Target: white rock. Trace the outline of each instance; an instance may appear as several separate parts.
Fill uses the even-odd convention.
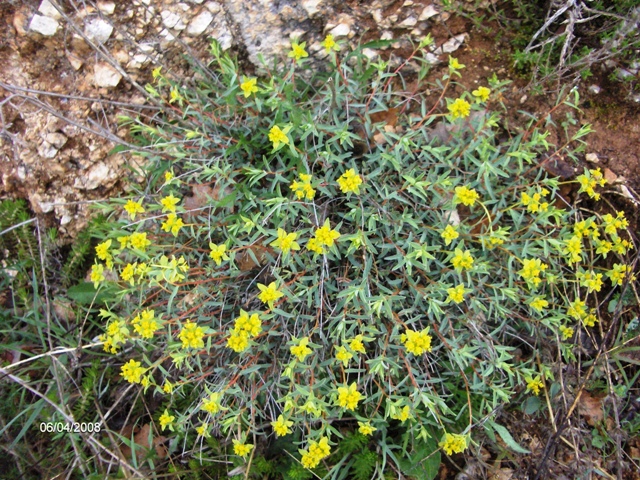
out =
[[[210,24],[213,19],[213,15],[209,10],[204,10],[192,19],[188,27],[186,32],[188,35],[195,36],[202,34],[207,28]]]
[[[418,20],[413,16],[409,16],[403,21],[399,24],[400,29],[401,28],[409,28],[415,26],[418,22]]]
[[[383,32],[380,38],[382,40],[391,40],[395,37],[394,36],[392,31],[383,31]]]
[[[599,159],[597,154],[593,153],[587,153],[585,157],[586,161],[594,164],[598,164],[599,163]]]
[[[118,85],[122,77],[120,73],[110,65],[104,62],[100,62],[95,64],[94,69],[94,82],[96,86],[103,87],[114,87]]]
[[[446,211],[444,213],[444,220],[453,225],[454,226],[458,226],[461,222],[460,216],[457,210],[453,209],[454,210]]]
[[[96,188],[110,176],[110,168],[104,163],[100,162],[92,166],[84,177],[77,177],[74,183],[74,187],[79,189],[92,190]]]
[[[420,15],[418,19],[420,21],[424,21],[436,15],[440,12],[437,11],[433,5],[428,5],[430,6],[425,7]]]
[[[132,57],[132,59],[127,65],[128,68],[139,68],[149,63],[150,59],[151,60],[149,56],[145,54],[137,54]]]
[[[469,34],[463,33],[449,39],[438,49],[438,53],[451,53],[457,50],[464,42],[467,38]]]
[[[60,19],[62,16],[58,10],[51,4],[49,0],[43,0],[37,10],[45,16],[56,20]]]
[[[169,29],[175,28],[178,24],[182,22],[181,17],[175,13],[167,10],[161,12],[162,22],[165,27]]]
[[[63,215],[60,220],[61,227],[62,226],[69,224],[72,220],[72,217],[69,215]]]
[[[380,24],[382,21],[383,20],[382,15],[382,10],[380,9],[376,9],[371,12],[373,18],[376,23]]]
[[[205,8],[207,8],[210,12],[214,14],[219,12],[221,9],[221,7],[219,3],[215,2],[208,2],[205,4]]]
[[[113,27],[111,24],[100,18],[94,18],[89,20],[85,26],[84,32],[87,37],[91,40],[100,44],[104,44],[108,40],[111,35],[113,31]]]
[[[55,147],[55,148],[60,149],[65,145],[68,139],[64,134],[56,132],[46,134],[45,139],[48,143]]]
[[[302,3],[302,8],[306,10],[307,14],[311,17],[318,13],[320,11],[318,7],[322,2],[322,0],[302,0],[301,5]]]
[[[54,19],[49,17],[36,14],[33,17],[29,25],[30,30],[41,34],[45,36],[51,36],[55,35],[59,27],[59,23]]]
[[[351,31],[351,29],[349,25],[345,23],[341,23],[332,29],[329,33],[330,34],[337,38],[343,37],[347,37]]]
[[[49,159],[55,158],[59,150],[45,140],[38,148],[38,153],[40,156],[44,158]]]
[[[424,59],[430,64],[434,65],[440,63],[440,60],[438,56],[430,52],[429,52],[424,55]]]
[[[110,1],[105,1],[103,2],[98,2],[97,5],[98,8],[103,14],[107,15],[111,15],[114,13],[115,9],[115,3]]]
[[[601,92],[601,87],[597,85],[590,85],[588,89],[590,93],[597,95],[598,94]]]
[[[362,50],[362,54],[371,60],[373,60],[379,56],[378,52],[372,49],[369,48],[365,48]]]
[[[185,12],[189,11],[192,7],[190,7],[187,3],[181,2],[183,3],[179,3],[178,6],[183,12]]]

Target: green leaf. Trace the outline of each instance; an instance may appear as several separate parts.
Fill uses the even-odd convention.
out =
[[[437,443],[433,437],[429,437],[425,442],[416,441],[414,444],[414,449],[412,453],[403,458],[399,459],[398,465],[403,474],[421,480],[433,480],[437,476],[441,460],[441,455]]]
[[[514,451],[518,453],[527,454],[532,453],[518,444],[507,429],[508,428],[488,420],[487,424],[496,431],[508,447]]]
[[[68,289],[68,297],[81,305],[89,305],[93,302],[95,304],[104,304],[107,300],[112,300],[117,292],[117,289],[112,286],[105,285],[99,292],[95,289],[93,284],[89,282],[82,282]]]

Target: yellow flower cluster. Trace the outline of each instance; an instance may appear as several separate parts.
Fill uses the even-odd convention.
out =
[[[125,203],[124,209],[129,215],[131,219],[131,220],[135,220],[135,217],[137,213],[144,213],[145,211],[140,202],[134,201],[130,199],[129,199],[126,204]]]
[[[162,211],[162,213],[168,211],[172,213],[176,213],[176,206],[180,201],[180,199],[173,196],[173,194],[171,194],[161,199]]]
[[[415,331],[408,328],[400,337],[401,342],[404,343],[405,347],[409,353],[411,353],[416,356],[421,355],[426,352],[430,352],[432,349],[431,344],[432,338],[428,333],[429,329],[428,327],[420,331]]]
[[[95,249],[96,251],[96,255],[98,259],[103,260],[106,264],[108,269],[111,269],[113,266],[113,261],[112,256],[109,251],[112,242],[110,239],[97,245]]]
[[[446,433],[442,439],[439,443],[439,446],[444,450],[447,455],[451,455],[455,453],[461,453],[467,448],[466,437],[462,435],[456,434]]]
[[[540,274],[548,268],[547,264],[542,263],[540,259],[524,259],[523,262],[523,268],[518,272],[522,277],[526,281],[536,287],[541,283]]]
[[[283,415],[279,415],[276,421],[270,423],[271,424],[277,437],[284,436],[292,432],[290,427],[293,426],[293,422],[286,420]]]
[[[138,315],[132,319],[132,324],[136,332],[143,338],[149,339],[153,338],[154,334],[160,327],[159,321],[155,317],[155,310],[145,309]]]
[[[578,299],[574,300],[576,301],[570,302],[569,307],[567,310],[567,315],[577,320],[580,320],[587,316],[586,303]]]
[[[603,186],[607,183],[600,169],[598,168],[594,170],[585,170],[585,173],[577,177],[577,179],[580,184],[580,188],[579,192],[585,192],[592,198],[596,200],[600,200],[600,195],[594,191],[597,186]]]
[[[360,433],[366,436],[371,435],[374,431],[378,430],[372,426],[371,426],[369,422],[362,422],[358,421],[359,428],[358,429]]]
[[[129,329],[128,329],[124,320],[116,318],[109,322],[106,328],[105,334],[101,335],[99,338],[103,343],[103,347],[104,351],[116,354],[118,348],[127,341],[130,335]]]
[[[233,445],[234,453],[239,456],[245,457],[250,453],[254,446],[251,444],[246,444],[242,442],[235,439],[233,441]]]
[[[338,387],[338,397],[337,401],[339,406],[348,410],[355,411],[358,405],[358,402],[364,398],[364,397],[361,393],[357,391],[357,385],[354,381],[350,386]]]
[[[363,343],[363,335],[359,334],[356,337],[349,341],[349,347],[354,351],[360,353],[366,353],[366,351],[365,347]]]
[[[300,181],[294,180],[290,186],[290,188],[295,194],[298,199],[306,198],[307,200],[311,200],[314,198],[316,191],[312,188],[311,181],[312,175],[300,173],[299,176]]]
[[[127,381],[131,383],[141,383],[141,378],[144,374],[146,370],[145,368],[141,367],[141,363],[132,359],[121,367],[121,376]]]
[[[585,272],[578,272],[577,277],[580,283],[580,285],[587,288],[589,293],[594,291],[599,292],[601,289],[603,283],[602,279],[603,275],[602,273],[597,273],[597,274],[593,271],[587,271]]]
[[[524,206],[526,206],[528,211],[532,213],[543,212],[547,211],[549,207],[549,202],[541,202],[549,193],[548,189],[542,188],[537,192],[533,193],[529,193],[523,192],[521,195],[521,201]]]
[[[298,61],[309,56],[305,49],[306,42],[299,43],[295,42],[292,42],[292,50],[288,54],[288,58],[293,58]]]
[[[343,193],[348,193],[352,192],[358,194],[359,194],[359,187],[362,183],[361,177],[356,173],[354,169],[349,169],[342,175],[337,180],[340,188]]]
[[[213,392],[209,394],[209,398],[203,401],[202,410],[211,414],[214,415],[219,411],[223,409],[220,404],[222,398],[222,394],[218,392]]]
[[[406,405],[398,412],[395,412],[391,414],[391,418],[394,419],[404,422],[409,419],[413,418],[410,407]]]
[[[612,285],[622,285],[626,277],[630,277],[632,281],[635,281],[635,276],[631,275],[632,271],[631,267],[627,265],[618,263],[613,265],[612,269],[607,272],[607,276],[611,279]]]
[[[559,328],[560,333],[562,336],[562,340],[567,340],[571,338],[574,334],[574,330],[572,327],[568,327],[562,324]]]
[[[335,42],[333,35],[329,34],[327,34],[323,42],[321,42],[321,44],[325,49],[327,53],[330,53],[332,50],[339,51],[340,49],[339,45]]]
[[[448,105],[448,109],[453,119],[460,118],[464,118],[468,117],[470,113],[470,109],[471,105],[465,100],[461,98],[458,98],[452,103]]]
[[[332,247],[336,240],[341,236],[337,230],[332,230],[328,218],[323,225],[315,231],[315,236],[308,241],[307,246],[308,250],[318,253],[324,253],[324,247]]]
[[[578,235],[573,235],[570,239],[565,242],[565,247],[561,253],[567,257],[567,263],[570,265],[574,263],[582,260],[582,244],[581,239]]]
[[[129,282],[131,286],[135,286],[135,280],[134,276],[138,275],[138,282],[142,281],[142,278],[148,274],[150,267],[146,263],[142,263],[138,264],[137,262],[132,264],[130,263],[127,264],[120,274],[122,281]]]
[[[454,203],[462,203],[467,206],[473,206],[478,199],[479,199],[479,195],[475,189],[472,189],[465,186],[457,187],[455,189]]]
[[[299,341],[294,338],[294,341],[298,342],[298,344],[290,347],[291,354],[296,356],[300,362],[304,361],[307,356],[312,353],[312,350],[308,347],[309,339],[308,337],[302,337]]]
[[[165,409],[163,413],[160,417],[159,420],[161,428],[163,432],[168,426],[171,431],[173,431],[173,426],[172,426],[174,419],[175,421],[175,416],[170,415],[166,409]]]
[[[491,91],[488,87],[481,86],[477,89],[473,91],[472,90],[472,95],[480,102],[486,102],[488,99],[490,95]]]
[[[279,291],[275,282],[271,282],[268,286],[258,283],[257,285],[261,292],[258,296],[259,299],[273,309],[274,307],[274,302],[284,295],[283,293]]]
[[[344,366],[346,367],[349,361],[353,358],[353,354],[348,351],[344,346],[336,346],[337,353],[336,354],[336,359],[339,361],[343,362]]]
[[[440,235],[444,240],[445,241],[445,245],[447,245],[451,244],[451,242],[459,237],[459,233],[456,230],[452,225],[447,225],[447,227],[442,231]]]
[[[92,267],[92,270],[90,275],[90,279],[94,284],[94,288],[98,288],[100,282],[105,281],[104,270],[104,265],[95,263]]]
[[[186,349],[189,348],[204,348],[204,343],[203,339],[204,335],[204,330],[194,322],[187,320],[180,331],[179,338],[182,342],[182,348]]]
[[[300,250],[300,246],[295,240],[297,236],[297,233],[287,233],[284,229],[278,228],[277,235],[277,239],[270,244],[270,245],[280,249],[286,255],[292,250],[296,251]]]
[[[166,232],[172,231],[170,232],[176,237],[181,228],[185,225],[182,219],[178,217],[176,213],[170,213],[167,217],[166,221],[162,223],[161,229]]]
[[[457,271],[460,272],[464,269],[471,269],[474,263],[474,259],[471,254],[468,250],[463,251],[460,249],[455,249],[453,258],[451,259],[452,264]]]
[[[448,295],[447,301],[452,301],[458,304],[463,302],[464,298],[465,290],[464,285],[461,284],[455,287],[447,289]]]
[[[527,379],[527,385],[526,389],[531,392],[535,395],[537,396],[544,387],[543,383],[539,377],[535,377],[537,378],[531,378]]]
[[[146,247],[150,245],[151,241],[147,239],[147,235],[146,232],[137,232],[127,237],[119,237],[118,239],[121,243],[121,249],[123,241],[127,247],[127,245],[134,249],[144,252],[146,251]]]
[[[262,330],[262,325],[258,314],[255,313],[250,316],[242,309],[239,317],[235,319],[235,325],[227,342],[227,346],[236,352],[239,353],[245,350],[249,345],[249,340],[254,337],[260,334]]]
[[[302,450],[298,451],[302,455],[301,462],[304,467],[309,469],[314,468],[319,464],[321,460],[330,455],[330,448],[327,437],[323,437],[318,441],[312,441],[309,445],[308,451]]]
[[[574,230],[574,235],[578,236],[579,238],[592,236],[594,240],[598,238],[599,234],[598,230],[593,218],[588,218],[590,219],[580,221],[575,223],[573,228]]]
[[[534,310],[541,312],[545,309],[544,308],[548,307],[549,303],[547,300],[542,297],[536,297],[531,300],[529,304]]]

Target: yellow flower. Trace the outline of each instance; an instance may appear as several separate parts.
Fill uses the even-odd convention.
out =
[[[125,343],[129,337],[129,330],[124,321],[116,317],[116,318],[111,320],[107,326],[105,334],[100,336],[100,341],[104,342],[103,349],[108,352],[112,353],[116,353],[119,346]]]
[[[174,386],[172,385],[170,381],[166,380],[162,388],[165,393],[169,394],[173,392],[173,390]]]
[[[327,34],[323,42],[321,42],[321,44],[325,49],[327,53],[330,53],[332,50],[339,51],[340,49],[339,45],[335,42],[333,35],[329,34]]]
[[[172,171],[166,171],[164,175],[165,180],[165,184],[167,184],[171,182],[174,178],[174,175]]]
[[[322,245],[320,244],[316,238],[312,238],[308,240],[306,248],[310,251],[314,252],[318,254],[322,254],[324,253],[324,249]]]
[[[465,290],[464,285],[461,284],[455,287],[447,289],[448,295],[447,301],[452,301],[458,304],[464,302],[464,296]]]
[[[277,240],[273,241],[270,245],[275,247],[280,248],[283,253],[286,254],[291,250],[295,251],[300,250],[300,246],[295,240],[297,236],[297,233],[287,233],[284,229],[278,228],[277,236]]]
[[[331,247],[334,245],[334,241],[338,239],[341,236],[337,230],[331,230],[330,224],[328,218],[321,228],[317,229],[315,233],[315,238],[320,246],[324,246]],[[309,248],[309,245],[306,246]]]
[[[336,360],[343,362],[344,366],[346,367],[348,363],[349,360],[353,358],[353,355],[349,352],[347,351],[345,347],[341,346],[334,347],[337,349],[336,357]]]
[[[208,424],[203,424],[200,426],[195,428],[198,435],[203,437],[206,438],[210,438],[209,428]]]
[[[317,466],[323,458],[327,457],[330,453],[330,447],[328,444],[328,440],[326,437],[322,437],[319,442],[312,441],[310,443],[308,451],[303,450],[299,450],[302,456],[301,462],[304,467],[310,469]]]
[[[249,337],[247,332],[243,330],[232,330],[231,334],[227,341],[227,346],[231,349],[238,353],[239,353],[247,349],[249,345]]]
[[[362,394],[357,391],[357,385],[354,381],[350,386],[346,387],[338,387],[338,405],[348,410],[356,410],[358,402],[364,398]]]
[[[140,315],[136,316],[132,321],[133,326],[135,331],[143,338],[149,339],[153,338],[154,334],[160,327],[159,321],[155,317],[155,310],[145,309],[147,310],[142,311]]]
[[[451,261],[455,269],[460,272],[464,269],[471,269],[473,265],[474,260],[469,250],[462,251],[461,249],[455,249],[454,256]]]
[[[243,92],[245,98],[249,97],[254,93],[258,92],[257,82],[257,78],[250,78],[244,77],[244,81],[240,86]]]
[[[432,338],[428,333],[429,329],[428,327],[419,332],[408,329],[400,337],[401,342],[404,343],[405,347],[409,353],[411,353],[416,356],[421,355],[426,352],[430,352],[432,349],[431,344]]]
[[[587,327],[591,327],[595,326],[595,323],[598,322],[598,318],[593,314],[595,313],[590,313],[590,314],[586,316],[582,319],[582,323]]]
[[[234,453],[239,456],[245,457],[250,453],[254,446],[251,444],[246,444],[243,442],[234,439],[233,441],[233,445]]]
[[[144,252],[147,246],[151,245],[151,241],[147,239],[147,233],[139,233],[137,232],[132,234],[129,238],[129,242],[132,248],[140,250]]]
[[[257,285],[261,292],[258,297],[263,303],[268,304],[269,308],[274,308],[274,301],[285,295],[278,290],[275,282],[271,282],[268,286],[258,283]]]
[[[132,200],[128,200],[124,207],[124,208],[130,216],[131,220],[134,220],[137,213],[144,213],[145,211],[141,204],[141,203]]]
[[[100,283],[105,280],[104,271],[104,265],[95,263],[92,267],[91,275],[90,278],[93,283],[94,281],[94,288],[97,289]]]
[[[130,236],[123,236],[121,237],[117,237],[117,239],[120,243],[120,249],[123,250],[129,246],[130,242]]]
[[[160,76],[161,78],[161,72],[162,66],[160,66],[152,70],[152,76],[154,80],[157,80]]]
[[[586,303],[580,300],[581,299],[577,299],[570,303],[566,314],[577,320],[584,318],[587,314],[586,307]]]
[[[162,225],[162,230],[166,232],[171,231],[174,236],[176,236],[181,228],[185,225],[181,218],[177,217],[176,213],[169,213],[166,220]]]
[[[307,356],[312,353],[312,350],[307,346],[309,342],[309,337],[304,337],[299,340],[298,345],[291,346],[290,349],[291,354],[296,356],[300,362],[304,361]]]
[[[467,206],[473,206],[475,202],[479,199],[479,195],[475,189],[471,189],[465,186],[460,187],[456,187],[455,192],[454,203],[462,203]]]
[[[288,58],[293,58],[297,61],[301,60],[300,59],[308,57],[308,54],[305,49],[306,43],[305,41],[300,44],[296,42],[292,42],[292,50],[288,54]]]
[[[447,455],[451,455],[454,453],[460,453],[464,451],[467,447],[466,440],[465,436],[457,434],[446,433],[438,445],[444,450]]]
[[[279,415],[279,416],[275,422],[271,422],[271,424],[277,437],[284,436],[292,432],[290,428],[293,424],[293,421],[288,421],[284,419],[283,415]]]
[[[132,359],[121,367],[121,375],[124,379],[130,383],[140,383],[142,376],[145,372],[147,370],[141,367],[141,363]]]
[[[577,177],[577,181],[579,182],[581,186],[578,193],[585,192],[592,198],[596,200],[600,200],[600,195],[594,191],[597,186],[603,186],[607,183],[602,173],[598,167],[597,169],[593,170],[585,170],[584,174]]]
[[[533,378],[527,379],[527,391],[531,391],[535,396],[539,395],[540,391],[540,390],[544,388],[544,384],[543,383],[538,376],[537,378]]]
[[[164,431],[167,426],[170,430],[173,431],[173,427],[172,424],[175,419],[175,416],[169,415],[169,414],[166,408],[164,412],[160,417],[159,420],[162,432],[163,431]]]
[[[612,285],[622,285],[624,280],[627,275],[631,274],[631,269],[629,266],[622,264],[614,264],[611,270],[607,271],[607,276],[610,278]]]
[[[558,328],[562,336],[562,340],[567,340],[571,338],[574,334],[574,330],[573,328],[562,325]]]
[[[532,308],[539,312],[543,312],[544,308],[548,307],[549,303],[548,301],[541,297],[535,297],[529,304]]]
[[[183,99],[180,93],[178,88],[174,86],[174,87],[171,88],[170,93],[170,98],[169,102],[170,104],[176,101],[177,101],[181,104],[182,99]]]
[[[371,435],[374,431],[378,430],[372,426],[371,426],[369,422],[358,422],[359,428],[360,429],[358,429],[360,433],[366,436]]]
[[[268,135],[269,140],[273,142],[273,148],[276,149],[280,146],[281,143],[285,145],[289,145],[289,139],[285,132],[276,125],[271,128],[271,129]]]
[[[349,347],[354,351],[360,353],[366,353],[366,351],[365,347],[363,343],[363,335],[359,334],[353,339],[349,342]]]
[[[460,118],[466,118],[470,113],[470,104],[463,99],[459,98],[452,103],[447,107],[449,110],[453,119]]]
[[[349,169],[338,179],[338,183],[342,192],[347,193],[353,192],[359,195],[359,187],[362,183],[361,177],[356,173],[354,169]]]
[[[195,323],[188,320],[184,324],[178,338],[182,341],[182,348],[186,349],[189,348],[204,348],[204,343],[203,339],[204,335],[204,330]]]
[[[399,413],[395,413],[391,415],[391,418],[404,422],[409,419],[413,418],[411,411],[409,406],[404,406],[400,412]]]
[[[614,252],[618,253],[618,254],[622,255],[626,254],[627,250],[632,249],[633,245],[627,240],[621,238],[617,236],[614,240],[613,248]]]
[[[442,231],[440,235],[444,240],[445,241],[445,245],[447,245],[451,244],[451,242],[459,237],[459,233],[456,230],[452,225],[447,225],[447,227]]]
[[[249,335],[254,337],[260,334],[262,330],[261,322],[260,318],[258,314],[252,314],[250,317],[249,314],[242,309],[239,317],[235,319],[235,330],[239,332],[242,331],[246,332]]]
[[[480,86],[479,88],[473,91],[472,90],[472,95],[477,98],[478,101],[482,102],[486,102],[488,99],[490,95],[491,91],[488,87]]]
[[[532,213],[544,212],[548,210],[549,204],[548,202],[541,202],[542,198],[548,195],[549,191],[545,189],[542,189],[538,192],[532,192],[531,194],[524,192],[521,195],[521,201],[524,206],[526,206],[528,211]]]
[[[581,261],[582,257],[582,242],[580,237],[574,234],[565,244],[565,248],[560,252],[564,255],[568,257],[567,260],[568,264],[570,264]]]
[[[459,63],[459,62],[456,58],[449,56],[449,68],[452,70],[457,70],[462,69],[466,66],[464,65]]]
[[[227,248],[225,244],[216,245],[210,242],[209,246],[211,250],[209,256],[215,261],[218,266],[220,265],[222,260],[230,260],[226,253]]]
[[[211,414],[215,414],[222,409],[220,403],[222,395],[218,392],[214,392],[209,394],[209,398],[203,401],[202,410]]]
[[[131,286],[134,286],[135,282],[134,276],[137,263],[134,264],[128,263],[125,267],[120,274],[120,276],[124,282],[129,282]]]
[[[180,199],[173,196],[173,194],[171,194],[161,199],[161,205],[163,206],[162,211],[163,212],[168,211],[172,213],[176,213],[176,206],[180,201]]]

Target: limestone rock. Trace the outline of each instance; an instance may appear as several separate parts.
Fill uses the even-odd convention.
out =
[[[188,25],[186,33],[192,36],[197,36],[203,33],[211,23],[213,19],[213,15],[210,11],[205,9],[200,13],[194,17]]]
[[[423,21],[427,20],[432,17],[438,15],[439,12],[437,11],[433,5],[429,5],[423,9],[418,19],[419,21]]]
[[[468,38],[468,34],[464,33],[455,36],[446,41],[441,47],[437,49],[435,53],[441,54],[442,53],[451,53],[457,50],[464,42]]]
[[[65,145],[68,139],[64,134],[57,132],[49,133],[45,136],[45,140],[54,147],[59,150]]]
[[[33,17],[29,25],[29,30],[33,31],[45,36],[51,36],[55,35],[59,27],[59,23],[54,19],[49,17],[36,14]]]
[[[62,16],[58,10],[53,6],[49,0],[43,0],[38,8],[38,12],[47,17],[57,20],[61,18]]]
[[[185,25],[181,17],[177,14],[168,10],[163,10],[161,13],[162,22],[164,26],[168,29],[172,29],[181,30],[185,28]]]
[[[91,40],[100,44],[104,44],[110,37],[113,31],[113,26],[104,20],[100,18],[93,18],[86,23],[84,31],[85,35]]]
[[[122,77],[120,73],[110,65],[106,63],[102,62],[97,62],[94,67],[94,82],[96,86],[103,87],[114,87],[118,85]]]
[[[100,10],[103,14],[107,15],[111,15],[114,13],[115,9],[115,3],[111,1],[105,1],[101,2],[97,3],[98,10]]]

